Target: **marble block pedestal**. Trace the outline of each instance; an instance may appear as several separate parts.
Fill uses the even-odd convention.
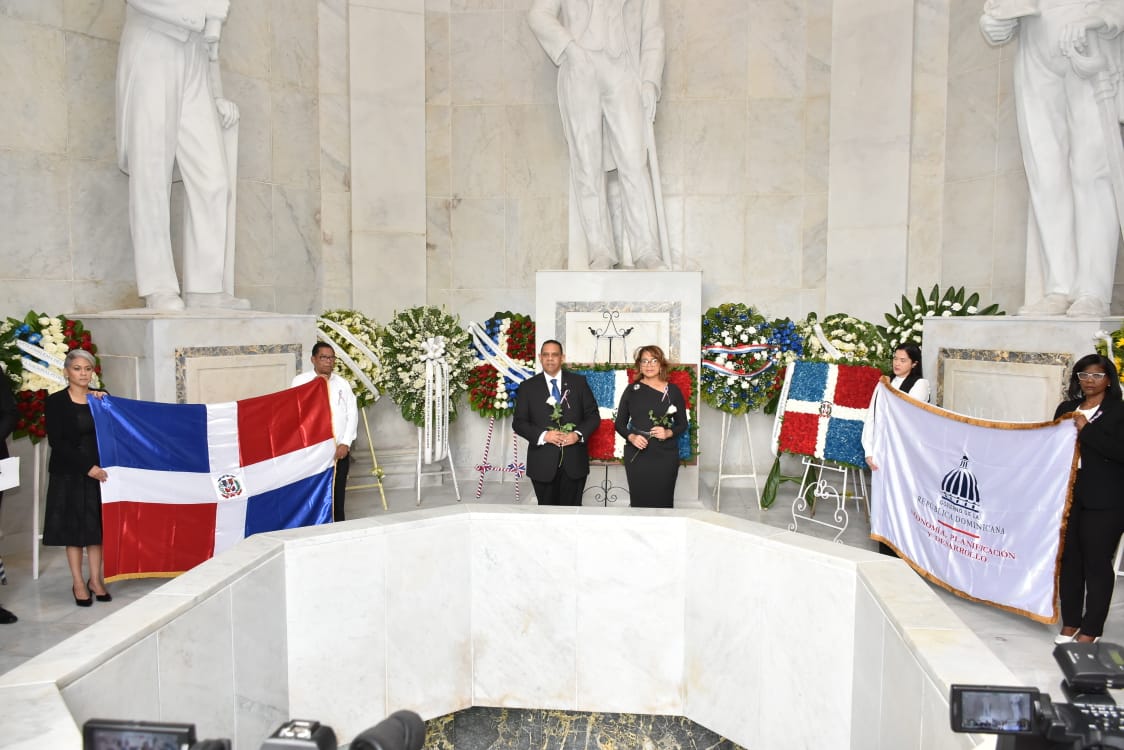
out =
[[[1095,352],[1096,332],[1117,330],[1123,318],[1073,319],[1060,317],[1012,316],[971,317],[928,318],[924,323],[923,369],[934,388],[934,403],[956,412],[984,419],[1011,421],[1037,421],[1051,419],[1058,403],[1062,400],[1072,366],[1082,356]]]
[[[316,316],[248,311],[198,310],[170,313],[142,309],[83,314],[81,319],[93,333],[102,364],[104,381],[111,394],[149,401],[184,403],[219,403],[270,393],[289,387],[292,377],[307,367],[308,355],[316,337]]]

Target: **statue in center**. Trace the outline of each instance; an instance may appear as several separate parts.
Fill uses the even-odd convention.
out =
[[[137,288],[150,310],[177,311],[187,307],[249,309],[249,301],[233,297],[233,229],[238,107],[222,96],[218,59],[219,37],[229,10],[229,0],[126,0],[126,15],[119,49],[116,84],[118,166],[129,175],[129,222],[134,251]],[[183,299],[176,274],[171,243],[170,202],[174,166],[183,180],[185,198],[183,244]]]
[[[652,191],[659,188],[653,126],[665,59],[665,43],[660,0],[534,0],[528,14],[528,24],[551,59],[559,68],[557,86],[562,123],[570,158],[571,263],[576,240],[584,240],[589,269],[608,270],[622,260],[614,241],[605,170],[617,169],[620,186],[622,236],[626,237],[635,267],[653,269],[666,268],[666,253],[656,232],[662,229],[662,196]],[[583,237],[573,237],[579,227]]]
[[[1121,208],[1124,204],[1124,155],[1117,102],[1121,54],[1120,30],[1124,24],[1124,0],[1082,1],[1066,0],[987,0],[979,24],[987,41],[994,46],[1005,44],[1018,35],[1013,72],[1017,123],[1029,195],[1027,246],[1028,271],[1041,268],[1042,290],[1032,289],[1035,274],[1028,273],[1027,301],[1018,314],[1099,317],[1109,314],[1118,242],[1121,235]]]

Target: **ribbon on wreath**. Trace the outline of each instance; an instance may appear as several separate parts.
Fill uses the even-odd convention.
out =
[[[448,367],[445,357],[445,340],[443,336],[428,337],[421,345],[421,358],[425,364],[423,451],[424,463],[429,464],[444,459],[448,452],[448,432],[450,407],[449,394],[449,376]]]
[[[325,328],[333,332],[347,343],[356,348],[359,352],[377,365],[379,361],[377,355],[360,340],[344,327],[334,321],[321,317],[318,321],[318,327],[317,338],[329,344],[337,344],[325,330]],[[375,399],[379,398],[379,391],[373,382],[359,365],[349,356],[344,347],[334,346],[336,355],[364,386]]]
[[[496,342],[491,338],[480,324],[473,322],[467,326],[474,345],[483,361],[493,366],[500,374],[516,383],[520,383],[534,374],[534,370],[520,364],[511,358],[506,352],[501,350]]]
[[[43,348],[25,341],[17,339],[15,343],[24,356],[21,357],[23,368],[56,384],[64,387],[68,384],[62,372],[64,368],[64,359],[48,352]]]
[[[755,371],[739,371],[725,365],[705,359],[706,355],[716,354],[733,355],[740,355],[765,352],[766,353],[780,348],[770,344],[747,344],[736,346],[710,345],[702,347],[704,357],[701,366],[727,376],[742,377],[754,377],[776,365],[771,356],[766,360],[765,364]]]

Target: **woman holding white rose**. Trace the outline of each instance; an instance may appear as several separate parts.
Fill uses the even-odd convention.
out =
[[[668,381],[669,364],[661,348],[652,344],[640,348],[634,356],[638,377],[625,391],[618,406],[615,429],[626,441],[624,460],[632,507],[673,508],[674,491],[680,463],[678,437],[688,429],[685,399],[679,389]]]

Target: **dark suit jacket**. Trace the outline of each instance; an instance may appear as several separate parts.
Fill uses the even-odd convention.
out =
[[[1073,496],[1086,508],[1099,510],[1124,508],[1124,403],[1104,401],[1087,425],[1077,434],[1081,453],[1081,466],[1077,473]],[[1056,409],[1055,418],[1075,410],[1080,405],[1081,399],[1064,402]]]
[[[14,430],[18,419],[18,407],[8,377],[0,371],[0,458],[6,458],[10,456],[7,444],[7,439]]]
[[[45,403],[46,430],[51,452],[48,468],[50,474],[73,474],[86,475],[92,467],[100,463],[96,450],[92,453],[81,448],[81,437],[78,429],[77,414],[78,406],[71,401],[68,390],[64,389],[48,396]]]
[[[542,432],[553,429],[550,419],[552,407],[545,402],[550,395],[547,378],[542,372],[520,383],[517,391],[513,430],[528,441],[527,474],[532,480],[546,482],[553,480],[559,468],[559,447],[550,444],[537,445]],[[565,448],[561,456],[562,469],[572,478],[585,477],[589,472],[589,461],[585,440],[589,438],[601,423],[595,398],[584,376],[563,369],[560,374],[560,389],[563,394],[562,424],[572,422],[583,437],[579,443]]]

